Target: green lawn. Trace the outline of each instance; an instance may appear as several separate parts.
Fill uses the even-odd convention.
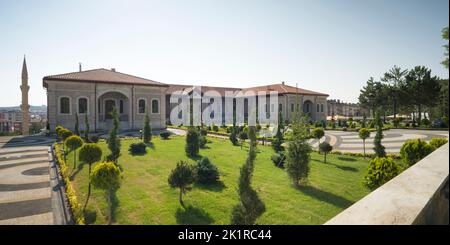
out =
[[[122,154],[119,160],[124,170],[122,185],[116,194],[114,218],[116,224],[229,224],[231,209],[238,201],[237,184],[239,169],[244,162],[247,154],[247,147],[241,150],[239,146],[232,146],[228,140],[211,138],[207,149],[201,149],[200,154],[208,157],[220,170],[222,183],[212,186],[202,186],[194,185],[192,190],[184,197],[185,204],[190,207],[183,210],[178,201],[178,190],[170,188],[167,182],[168,175],[179,160],[187,160],[194,164],[195,160],[187,158],[184,151],[185,137],[173,136],[168,141],[154,137],[152,147],[147,149],[147,154],[142,156],[132,156],[128,154],[128,145],[139,140],[135,139],[122,139]],[[269,147],[259,145],[255,166],[253,185],[266,205],[266,211],[258,220],[258,224],[322,224],[370,192],[361,184],[368,162],[362,158],[333,155],[327,156],[328,164],[323,163],[323,155],[312,153],[311,169],[308,186],[300,189],[293,187],[285,171],[274,166],[270,159],[274,151]],[[86,223],[106,224],[107,206],[102,191],[93,189],[86,213]],[[88,186],[88,165],[79,163],[79,168],[73,172],[73,185],[76,190],[80,203],[84,204]],[[105,141],[99,141],[105,156],[108,152]],[[68,154],[68,166],[72,166],[73,154]]]

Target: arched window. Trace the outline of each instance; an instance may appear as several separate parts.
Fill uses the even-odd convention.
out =
[[[145,106],[146,102],[145,99],[139,99],[138,102],[138,113],[143,114],[145,113],[146,105]]]
[[[318,104],[317,103],[316,110],[317,112],[321,111],[318,109],[320,109],[320,105]]]
[[[159,114],[159,100],[157,99],[153,99],[152,102],[152,114]]]
[[[279,106],[278,110],[279,108],[279,111],[282,111],[282,104],[280,102]]]
[[[70,98],[68,97],[61,97],[60,100],[60,105],[59,110],[60,114],[70,114]]]
[[[125,101],[121,100],[119,102],[119,113],[121,113],[121,115],[124,111],[124,102]]]
[[[87,114],[88,112],[88,99],[86,98],[78,98],[78,113],[81,114]]]
[[[324,112],[324,106],[325,105],[321,104],[321,112]]]
[[[291,112],[294,112],[295,108],[293,107],[295,107],[293,103],[291,103]]]

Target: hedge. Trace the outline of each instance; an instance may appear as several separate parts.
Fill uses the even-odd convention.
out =
[[[64,159],[63,153],[61,147],[60,149],[60,144],[56,143],[54,149],[55,147],[55,152],[56,160],[58,164],[60,172],[62,176],[65,186],[67,199],[76,224],[80,225],[84,225],[85,221],[81,205],[79,204],[74,188],[73,188],[69,178],[68,168]]]

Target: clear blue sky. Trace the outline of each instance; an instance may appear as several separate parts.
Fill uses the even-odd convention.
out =
[[[354,0],[302,1],[226,0],[197,1],[191,0],[167,1],[44,1],[0,0],[0,106],[19,105],[21,100],[19,90],[22,59],[26,53],[30,80],[30,103],[34,105],[46,104],[46,95],[42,85],[42,78],[47,75],[78,71],[78,61],[83,63],[83,69],[104,68],[115,68],[119,71],[167,83],[246,87],[286,81],[288,84],[330,94],[330,97],[356,103],[360,89],[371,76],[378,77],[394,65],[410,68],[416,65],[424,65],[432,69],[434,75],[448,79],[448,72],[440,65],[443,55],[441,29],[449,23],[449,0]]]

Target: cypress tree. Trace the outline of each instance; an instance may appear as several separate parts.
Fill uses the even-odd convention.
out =
[[[143,135],[143,139],[144,143],[149,143],[151,140],[152,134],[151,130],[150,121],[148,113],[148,109],[145,114],[144,122]]]
[[[383,123],[381,119],[379,111],[377,111],[375,115],[375,120],[376,134],[374,138],[374,147],[373,149],[375,153],[376,157],[386,157],[385,147],[381,144],[381,142],[383,138],[383,133],[382,131],[383,127]]]
[[[117,135],[119,128],[119,121],[117,109],[114,107],[112,111],[113,121],[113,126],[109,132],[108,147],[110,149],[111,153],[108,157],[108,159],[114,162],[114,164],[118,165],[117,160],[120,155],[120,140],[117,136]]]
[[[84,136],[85,142],[89,142],[89,133],[90,127],[88,117],[86,113],[85,115],[85,119],[84,117],[85,125]]]
[[[79,136],[80,135],[79,130],[78,114],[76,112],[75,115],[75,124],[74,131],[75,135]]]
[[[234,225],[254,225],[258,217],[262,215],[265,211],[265,204],[262,202],[257,193],[251,186],[251,182],[253,174],[254,167],[254,163],[256,156],[256,141],[254,136],[256,135],[255,129],[254,125],[249,128],[250,143],[248,156],[244,164],[240,170],[240,176],[238,184],[238,191],[240,202],[234,207],[232,212],[231,223]]]

